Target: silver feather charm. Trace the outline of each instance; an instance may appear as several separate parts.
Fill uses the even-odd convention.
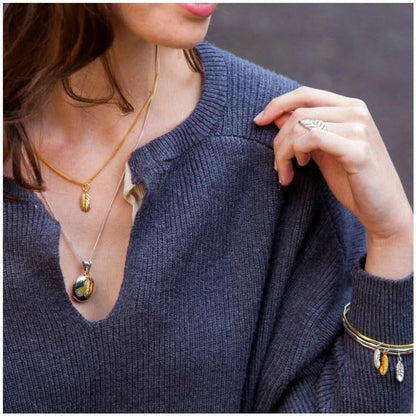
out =
[[[377,370],[380,368],[381,362],[381,353],[379,349],[375,349],[374,352],[373,359],[374,365]]]
[[[299,120],[299,123],[303,126],[307,128],[309,130],[317,129],[326,130],[326,124],[325,122],[321,120],[309,119],[302,119],[304,120]]]
[[[399,354],[398,359],[395,369],[396,375],[396,379],[400,382],[402,382],[404,378],[404,367],[401,356]]]

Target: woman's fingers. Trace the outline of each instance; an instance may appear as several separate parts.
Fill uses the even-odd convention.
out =
[[[292,113],[293,112],[288,112],[284,113],[279,117],[273,122],[281,129],[283,126],[288,120],[291,117]]]
[[[311,154],[310,153],[298,152],[295,156],[299,165],[302,166],[306,166],[309,162],[311,158]]]
[[[344,169],[347,174],[354,174],[366,163],[366,159],[369,155],[368,144],[366,141],[358,140],[352,140],[336,133],[326,130],[314,129],[294,138],[285,140],[281,145],[275,156],[275,165],[279,173],[279,180],[282,185],[287,185],[292,181],[293,177],[292,159],[296,157],[298,161],[302,161],[306,160],[308,154],[315,152],[323,152],[331,156],[341,163]]]
[[[328,153],[337,158],[343,157],[344,146],[348,145],[347,140],[331,132],[320,130],[307,131],[307,132],[300,136],[287,140],[281,144],[279,151],[275,154],[275,161],[277,169],[279,173],[279,180],[282,185],[288,185],[292,181],[294,174],[292,164],[292,159],[297,155],[306,154],[320,150]]]
[[[340,127],[345,123],[354,122],[356,125],[354,129],[347,129],[352,132],[352,136],[356,135],[369,129],[366,127],[371,120],[371,116],[368,110],[362,107],[320,107],[316,108],[300,108],[295,110],[291,114],[281,126],[280,130],[275,139],[273,144],[275,153],[277,152],[281,142],[287,137],[292,137],[304,134],[305,127],[299,124],[299,120],[310,119],[319,119],[325,121],[330,131],[334,131],[336,133],[340,133]]]
[[[312,108],[304,107],[296,109],[290,113],[286,113],[274,122],[278,121],[282,124],[278,126],[282,133],[294,127],[300,120],[309,119],[318,119],[327,122],[335,123],[350,122],[354,121],[363,123],[368,121],[371,116],[367,108],[356,106],[350,106],[348,107],[318,107]]]
[[[354,141],[359,140],[369,140],[369,128],[364,124],[356,122],[346,123],[334,123],[326,122],[326,130],[343,137]],[[284,126],[289,128],[280,130],[273,143],[274,151],[276,155],[280,152],[281,147],[283,143],[287,143],[297,137],[304,135],[309,130],[298,122],[293,127],[288,127],[289,122]],[[313,130],[319,130],[318,128]]]
[[[309,107],[362,107],[366,108],[366,104],[362,100],[354,98],[347,97],[326,91],[302,86],[288,93],[282,95],[273,99],[269,103],[264,109],[254,120],[259,125],[266,125],[277,119],[285,113],[293,111],[298,108]]]

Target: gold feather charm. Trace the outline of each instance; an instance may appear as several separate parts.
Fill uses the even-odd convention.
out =
[[[387,355],[387,351],[384,351],[381,358],[381,364],[379,370],[380,374],[383,376],[387,373],[389,365],[389,360]]]
[[[402,382],[404,378],[404,367],[402,359],[400,355],[398,355],[398,360],[395,369],[396,375],[396,379],[400,382]]]
[[[80,206],[82,211],[84,212],[88,212],[90,209],[91,208],[90,203],[91,198],[89,194],[88,193],[90,187],[88,184],[84,186],[83,185],[82,190],[83,192],[80,199]]]

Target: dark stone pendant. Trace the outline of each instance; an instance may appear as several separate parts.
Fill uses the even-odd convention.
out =
[[[78,277],[75,282],[73,286],[72,296],[75,301],[80,302],[86,301],[92,294],[94,289],[94,282],[91,277],[90,272],[91,262],[83,261],[84,274]]]

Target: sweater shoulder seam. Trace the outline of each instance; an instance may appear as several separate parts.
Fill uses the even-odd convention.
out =
[[[258,144],[271,150],[273,150],[273,146],[267,144],[249,136],[242,135],[236,134],[214,134],[210,137],[219,139],[224,138],[233,138],[242,139],[250,142],[254,142]]]

